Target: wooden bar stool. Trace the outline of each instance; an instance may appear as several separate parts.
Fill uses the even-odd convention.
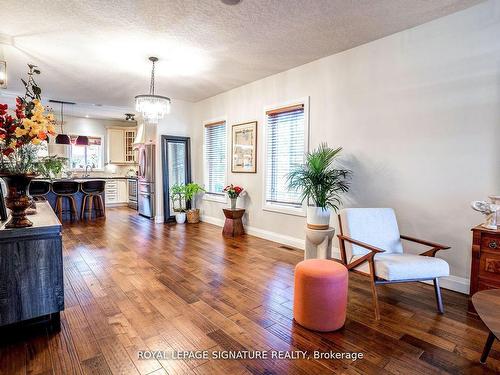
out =
[[[63,222],[63,212],[70,212],[70,220],[73,221],[74,219],[78,220],[78,213],[77,209],[75,196],[79,189],[79,183],[75,181],[71,181],[57,181],[53,182],[52,186],[52,190],[56,196],[56,202],[55,211],[58,216],[60,221]],[[63,210],[64,197],[68,200],[69,206],[69,210]]]
[[[105,207],[104,202],[102,198],[102,194],[105,189],[105,181],[101,180],[93,180],[81,183],[81,190],[84,194],[82,205],[81,216],[81,220],[83,220],[87,217],[88,219],[92,220],[93,216],[93,212],[95,218],[100,217],[105,217]]]
[[[46,196],[50,191],[50,184],[48,181],[44,181],[32,180],[29,186],[29,195],[36,201],[45,201],[47,200]]]

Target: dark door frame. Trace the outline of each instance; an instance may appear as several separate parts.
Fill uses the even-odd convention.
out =
[[[168,165],[168,150],[167,145],[169,142],[178,143],[184,143],[186,146],[186,161],[185,159],[186,170],[185,179],[187,183],[191,182],[191,168],[190,145],[190,138],[188,137],[175,136],[165,135],[161,135],[162,164],[163,194],[164,223],[175,220],[175,217],[170,215],[170,199],[169,188]]]

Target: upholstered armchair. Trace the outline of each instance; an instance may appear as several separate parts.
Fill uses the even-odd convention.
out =
[[[444,310],[439,283],[439,277],[449,276],[449,264],[442,259],[434,257],[439,250],[450,249],[446,246],[406,236],[400,234],[394,210],[390,208],[350,208],[341,210],[338,217],[340,232],[338,236],[342,261],[349,271],[357,272],[368,276],[370,280],[376,319],[380,319],[379,307],[376,286],[383,284],[419,281],[433,280],[438,311],[443,314]],[[431,249],[418,255],[404,253],[402,239],[431,247]]]

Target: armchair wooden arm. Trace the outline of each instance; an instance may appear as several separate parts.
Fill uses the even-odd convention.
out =
[[[384,252],[386,251],[377,247],[351,238],[343,235],[337,235],[340,241],[343,261],[348,270],[352,269],[356,267],[362,263],[366,261],[372,262],[375,254]],[[370,252],[358,259],[353,262],[348,264],[345,254],[345,249],[343,241],[346,241],[351,243],[362,247],[370,251]]]
[[[433,248],[431,249],[426,251],[418,255],[434,257],[437,252],[441,250],[451,249],[450,248],[450,246],[443,245],[424,240],[419,239],[404,235],[399,236],[401,239],[417,243],[431,247]]]

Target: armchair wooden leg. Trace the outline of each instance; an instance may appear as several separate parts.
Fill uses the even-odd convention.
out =
[[[369,260],[370,270],[370,277],[373,301],[374,308],[375,312],[375,318],[376,320],[380,320],[380,313],[379,309],[378,296],[375,281],[375,269],[373,260],[371,260],[370,262]]]
[[[441,291],[439,284],[439,279],[437,278],[436,277],[433,281],[434,285],[436,300],[437,304],[437,308],[440,314],[444,314],[444,308],[442,300]]]
[[[373,299],[373,303],[375,315],[375,319],[378,320],[380,320],[380,313],[379,309],[378,296],[375,283],[372,279],[371,284],[371,286]]]

